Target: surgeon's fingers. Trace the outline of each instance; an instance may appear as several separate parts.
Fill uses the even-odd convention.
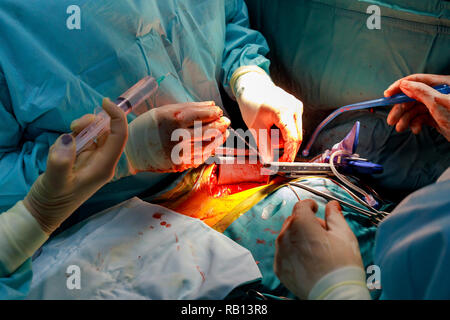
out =
[[[104,172],[107,177],[111,178],[117,163],[122,153],[128,136],[127,123],[124,112],[108,99],[107,98],[103,100],[102,108],[110,117],[110,132],[104,144],[99,147],[97,154],[98,154],[98,158],[96,158],[97,164],[97,168],[100,172]]]
[[[403,115],[410,109],[414,107],[415,103],[416,102],[412,102],[410,103],[406,103],[398,104],[394,105],[394,106],[389,113],[387,119],[387,123],[391,126],[392,126],[396,125]]]
[[[385,97],[389,97],[402,91],[400,87],[400,83],[405,80],[413,81],[417,82],[421,82],[430,86],[435,86],[441,84],[446,84],[450,85],[450,76],[439,75],[431,74],[413,74],[400,79],[396,81],[388,87],[384,93]]]
[[[434,119],[440,126],[448,122],[450,105],[450,99],[448,95],[444,95],[432,88],[422,83],[410,81],[402,81],[400,85],[403,91],[409,96],[423,103],[427,108],[429,112]]]
[[[429,110],[439,132],[450,142],[450,95],[441,94],[435,97],[435,103],[432,107],[428,106]]]
[[[420,82],[408,81],[409,80],[404,80],[400,82],[400,87],[405,94],[414,99],[421,102],[426,105],[430,106],[434,104],[434,97],[440,95],[440,93],[431,87],[427,85]]]
[[[318,210],[318,206],[317,202],[311,199],[307,199],[305,200],[301,200],[296,203],[291,214],[297,216],[303,215],[306,211],[306,213],[311,213],[314,215]]]
[[[409,128],[410,126],[411,121],[416,117],[421,114],[427,114],[428,112],[427,108],[422,104],[420,103],[416,103],[413,107],[403,114],[399,121],[397,122],[396,127],[397,132],[402,132]]]
[[[307,199],[298,202],[294,207],[292,217],[293,215],[293,228],[295,228],[295,231],[299,231],[307,237],[311,234],[312,235],[318,232],[322,232],[323,228],[317,219],[315,215],[318,209],[318,205],[315,201],[311,199]]]
[[[230,125],[231,121],[226,117],[221,117],[221,118],[213,122],[208,123],[202,126],[200,130],[196,129],[188,129],[191,137],[192,137],[192,141],[208,141],[214,137],[219,133],[224,133]]]
[[[127,139],[128,135],[128,130],[127,121],[124,112],[119,108],[107,98],[103,100],[102,108],[110,117],[110,132],[102,150],[106,154],[107,154],[111,157],[116,158],[120,157]]]
[[[216,149],[224,144],[227,139],[229,136],[229,131],[225,131],[224,133],[220,133],[219,135],[215,136],[213,141],[206,144],[204,147],[202,152],[203,156],[203,162],[214,154]]]
[[[201,102],[189,102],[181,103],[166,105],[168,107],[175,107],[181,109],[188,109],[194,107],[209,107],[216,106],[216,105],[214,101],[203,101]]]
[[[292,101],[291,101],[293,113],[293,117],[296,125],[297,131],[297,138],[300,143],[300,145],[303,140],[303,127],[302,123],[303,109],[303,102],[302,102],[293,96],[291,94]]]
[[[221,135],[216,136],[212,142],[208,143],[204,149],[204,150],[203,154],[208,156],[208,157],[215,153],[216,149],[224,144],[228,138],[230,134],[230,132],[228,131],[224,131],[226,132],[219,134]]]
[[[440,94],[435,97],[435,104],[433,108],[429,108],[429,110],[432,116],[438,124],[447,130],[447,131],[450,130],[450,94],[444,95],[445,94]]]
[[[342,211],[341,207],[337,201],[331,201],[326,205],[325,212],[325,219],[327,230],[333,231],[337,230],[344,231],[342,230],[348,231],[349,227],[342,213]]]
[[[199,121],[207,123],[217,120],[223,116],[223,111],[220,107],[216,106],[208,105],[195,105],[190,107],[182,109],[174,114],[175,118],[179,123],[180,127],[187,128],[194,126],[194,122]]]
[[[87,114],[80,118],[73,121],[71,124],[70,128],[72,132],[72,136],[75,137],[83,130],[94,122],[99,120],[100,118],[93,114]],[[108,133],[106,133],[99,137],[93,142],[91,144],[87,145],[83,148],[83,152],[77,158],[85,158],[90,156],[85,152],[95,150],[99,146],[103,145],[105,140],[107,139]],[[84,153],[86,153],[82,156],[80,156]]]
[[[47,168],[43,178],[46,180],[46,184],[50,184],[55,189],[62,188],[64,185],[70,178],[76,157],[76,149],[74,139],[70,134],[64,134],[58,138],[54,144],[50,149],[47,161]]]
[[[219,132],[216,130],[212,130],[218,133],[214,138],[211,142],[195,142],[189,146],[184,147],[191,149],[191,156],[188,161],[191,161],[187,164],[186,157],[184,157],[184,164],[197,166],[202,164],[215,153],[215,150],[219,147],[223,145],[229,136],[230,133],[227,131],[223,132]]]
[[[284,142],[284,152],[282,156],[279,161],[282,162],[291,162],[294,160],[297,153],[300,147],[301,141],[299,137],[299,131],[297,127],[297,124],[292,114],[285,114],[280,117],[275,119],[275,125],[280,129]]]
[[[96,139],[96,143],[92,145],[94,145],[94,149],[95,149],[104,145],[109,137],[110,132],[109,130],[102,135]]]
[[[437,126],[436,122],[434,120],[431,116],[431,115],[427,113],[428,114],[420,114],[413,119],[412,119],[410,127],[412,132],[417,135],[418,134],[422,131],[422,126],[425,124],[436,128]]]
[[[280,158],[279,162],[290,162],[294,161],[300,147],[301,141],[299,141],[295,139],[290,139],[284,142],[284,149],[283,154]]]
[[[314,216],[318,209],[318,205],[317,204],[314,200],[310,199],[305,199],[307,200],[300,200],[294,207],[291,217],[298,217],[303,214],[313,213],[312,214]],[[318,217],[315,217],[316,220],[320,225],[323,229],[326,229],[326,224],[325,220]]]
[[[323,229],[327,229],[326,225],[326,221],[325,220],[318,217],[316,217],[316,219],[319,223]]]
[[[75,136],[79,133],[85,128],[89,125],[96,120],[96,116],[93,114],[87,114],[82,117],[73,121],[70,126],[71,131],[72,131]]]
[[[435,102],[443,107],[447,110],[449,110],[450,108],[450,94],[440,94],[435,97]]]

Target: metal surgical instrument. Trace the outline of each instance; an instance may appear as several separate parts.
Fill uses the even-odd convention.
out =
[[[324,198],[329,201],[333,200],[337,201],[342,205],[350,208],[362,214],[369,219],[374,225],[378,225],[382,220],[386,216],[384,212],[374,212],[367,210],[361,208],[346,201],[324,192],[320,191],[298,182],[289,182],[289,185],[297,187]]]

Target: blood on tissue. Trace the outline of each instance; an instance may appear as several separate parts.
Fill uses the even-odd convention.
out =
[[[161,218],[163,214],[161,213],[155,213],[154,215],[153,213],[153,218],[156,219],[161,219]]]
[[[239,178],[235,181],[231,179],[227,179],[230,183],[223,184],[219,184],[219,165],[215,164],[211,174],[208,182],[205,187],[207,190],[209,195],[215,198],[219,198],[223,196],[226,196],[241,192],[250,189],[261,186],[267,183],[267,181],[263,181],[260,179],[254,179],[259,181],[251,182],[253,181],[239,182],[246,179],[239,180]],[[220,172],[224,175],[223,171]]]
[[[279,231],[273,230],[269,228],[265,228],[267,229],[264,229],[264,231],[271,232],[269,233],[276,235],[274,234],[278,234],[281,232]]]
[[[266,241],[265,240],[257,239],[256,242],[257,244],[261,244],[265,245],[266,243]]]
[[[202,278],[202,282],[204,282],[206,279],[205,274],[201,271],[199,266],[196,266],[196,267]]]
[[[181,120],[180,113],[181,115],[181,111],[177,111],[173,114],[175,119],[180,120]]]
[[[163,221],[159,224],[162,226],[166,226],[164,227],[169,228],[171,227],[171,224],[169,224],[165,221]]]

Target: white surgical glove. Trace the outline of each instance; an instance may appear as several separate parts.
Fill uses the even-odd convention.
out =
[[[274,266],[275,272],[282,283],[300,299],[347,298],[356,295],[357,300],[370,298],[364,276],[364,270],[357,240],[344,218],[339,204],[335,201],[328,203],[325,210],[326,220],[322,220],[314,216],[319,207],[315,201],[308,199],[297,203],[293,210],[293,214],[287,218],[276,241],[276,250]]]
[[[35,251],[41,247],[48,238],[49,234],[45,233],[41,226],[26,208],[23,203],[23,201],[19,201],[15,206],[0,215],[0,277],[5,277],[11,274],[29,258],[33,255]]]
[[[272,126],[277,127],[281,132],[281,138],[280,145],[284,147],[284,153],[279,160],[284,162],[293,161],[300,147],[302,140],[302,123],[303,103],[292,95],[275,85],[263,69],[256,66],[245,66],[239,68],[234,72],[230,82],[231,87],[239,105],[243,120],[252,132],[257,142],[260,152],[267,162],[273,160],[273,149],[279,147],[270,140]],[[260,134],[260,129],[266,130],[266,138]]]
[[[129,126],[129,138],[125,150],[131,174],[143,171],[160,172],[179,172],[191,168],[197,167],[212,155],[215,149],[223,144],[228,136],[227,128],[230,124],[230,120],[223,116],[223,111],[212,102],[192,102],[163,106],[150,110],[136,118]],[[199,124],[196,130],[194,124]]]
[[[74,135],[65,134],[58,138],[54,145],[50,148],[47,163],[47,170],[35,181],[25,199],[19,202],[9,210],[0,215],[0,278],[12,273],[29,258],[48,238],[50,234],[84,202],[113,177],[115,167],[122,152],[127,138],[127,123],[123,111],[107,99],[103,99],[103,109],[111,118],[110,131],[98,139],[97,143],[92,145],[77,156],[74,136],[80,132],[96,119],[94,115],[87,115],[73,122],[71,126]]]
[[[331,272],[321,278],[314,286],[308,294],[308,300],[371,300],[371,296],[368,290],[366,282],[366,274],[362,268],[354,266],[349,266],[345,267],[342,267]]]
[[[82,204],[104,185],[112,179],[116,165],[123,150],[127,137],[127,124],[124,112],[108,99],[104,99],[102,107],[110,117],[110,132],[105,134],[94,144],[76,156],[76,148],[74,136],[80,132],[95,119],[93,115],[87,115],[73,122],[71,126],[74,135],[65,134],[58,138],[54,145],[50,148],[47,163],[47,170],[35,182],[24,200],[24,205],[40,225],[44,232],[50,234]]]

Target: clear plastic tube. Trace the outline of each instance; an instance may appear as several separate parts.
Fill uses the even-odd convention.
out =
[[[136,107],[155,94],[160,84],[164,79],[166,77],[163,76],[157,80],[154,77],[148,76],[139,81],[132,87],[115,100],[115,102],[127,115]],[[110,118],[104,111],[102,111],[96,115],[96,120],[78,134],[75,139],[76,143],[76,149],[77,155],[86,148],[90,146],[95,140],[109,130]]]

